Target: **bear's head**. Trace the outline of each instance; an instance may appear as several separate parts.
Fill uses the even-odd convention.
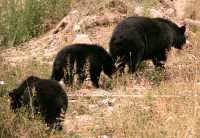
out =
[[[10,106],[13,111],[16,111],[16,109],[21,107],[22,105],[22,99],[20,95],[18,95],[17,89],[12,90],[9,94],[10,100],[11,101]]]
[[[110,56],[104,61],[103,66],[103,70],[106,75],[108,75],[108,77],[112,78],[112,75],[115,71],[116,73],[116,67],[111,57]]]
[[[174,47],[178,49],[182,49],[182,48],[186,42],[186,36],[185,31],[186,33],[186,27],[184,26],[180,27],[179,27],[177,31],[175,40],[174,45]]]

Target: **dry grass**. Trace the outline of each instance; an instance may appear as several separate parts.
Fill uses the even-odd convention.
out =
[[[70,99],[69,107],[64,124],[64,130],[51,136],[52,137],[98,137],[102,136],[119,137],[134,137],[161,138],[168,137],[173,138],[200,137],[200,99],[199,95],[200,89],[200,76],[199,72],[200,68],[200,62],[199,60],[200,54],[198,50],[200,41],[197,36],[190,40],[193,44],[192,47],[188,47],[180,52],[171,54],[164,73],[154,70],[153,66],[148,61],[138,73],[138,76],[126,74],[122,76],[116,76],[113,80],[109,80],[106,76],[102,76],[100,81],[102,89],[97,89],[89,88],[88,84],[86,83],[82,86],[70,88],[66,87]],[[24,79],[31,74],[39,76],[43,78],[48,78],[51,71],[51,65],[47,64],[41,64],[32,62],[30,65],[13,67],[7,65],[1,64],[0,69],[1,70],[0,77],[6,84],[1,86],[1,94],[0,101],[1,105],[0,122],[0,129],[1,137],[48,137],[49,135],[45,132],[46,126],[41,122],[39,117],[35,120],[29,120],[25,112],[23,112],[16,115],[9,110],[9,104],[7,95],[9,90],[14,88]],[[123,95],[131,95],[126,97]]]
[[[49,137],[57,138],[76,137],[106,137],[104,136],[119,138],[125,137],[146,138],[188,138],[192,137],[196,138],[200,138],[200,76],[200,53],[199,49],[200,43],[200,32],[190,35],[189,41],[193,44],[181,51],[173,50],[169,55],[165,71],[155,71],[151,62],[147,61],[135,75],[124,74],[123,76],[115,75],[113,80],[108,79],[106,76],[102,75],[100,81],[101,89],[93,89],[87,82],[80,86],[64,87],[69,97],[69,106],[64,123],[64,130],[53,135],[49,135],[45,130],[47,129],[41,118],[37,117],[33,120],[29,120],[27,115],[23,110],[16,114],[12,113],[9,108],[9,99],[7,95],[10,90],[16,87],[29,75],[36,75],[43,78],[49,78],[52,66],[49,64],[30,61],[28,65],[21,64],[14,67],[4,62],[3,57],[0,57],[0,81],[3,80],[6,85],[0,85],[0,138],[17,137],[34,137],[38,138]],[[116,24],[112,24],[108,26],[95,27],[93,32],[89,32],[93,40],[98,42],[106,48],[113,29]],[[99,11],[108,9],[106,5],[112,0],[107,1],[99,1]],[[95,9],[94,4],[87,4],[92,6],[91,8],[85,7],[80,7],[91,11]]]

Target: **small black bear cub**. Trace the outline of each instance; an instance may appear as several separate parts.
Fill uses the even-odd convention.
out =
[[[121,65],[117,67],[120,68],[122,73],[124,69],[126,63],[129,67],[129,72],[131,73],[135,72],[140,64],[144,60],[151,59],[156,67],[164,67],[164,64],[160,61],[166,61],[167,58],[166,53],[170,50],[172,46],[178,49],[182,48],[186,41],[186,37],[185,34],[186,28],[185,26],[179,27],[176,24],[169,20],[161,18],[155,18],[143,17],[137,16],[139,17],[131,17],[127,18],[117,25],[112,35],[109,46],[109,50],[113,59],[115,62],[120,61]]]
[[[40,112],[41,114],[44,118],[47,125],[51,129],[55,128],[56,129],[62,129],[61,124],[60,126],[61,118],[64,117],[60,115],[64,115],[67,109],[68,104],[68,100],[67,96],[65,92],[58,82],[53,80],[40,79],[40,78],[34,76],[30,76],[25,80],[22,83],[17,89],[11,90],[13,91],[9,93],[9,95],[11,99],[11,109],[15,111],[16,111],[16,109],[21,107],[23,106],[27,106],[27,108],[33,107],[34,109],[34,113],[36,113]]]
[[[53,67],[51,78],[52,79],[59,81],[63,78],[64,78],[65,82],[71,84],[73,83],[74,74],[78,74],[79,79],[81,83],[83,82],[86,77],[85,72],[85,66],[86,62],[89,62],[89,72],[90,76],[93,86],[97,87],[98,89],[99,85],[98,83],[101,71],[103,70],[105,74],[112,78],[112,76],[111,76],[115,71],[115,66],[113,61],[111,57],[105,49],[97,45],[93,44],[73,44],[63,48],[57,55],[54,62]]]

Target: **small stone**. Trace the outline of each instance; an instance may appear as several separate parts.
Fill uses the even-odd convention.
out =
[[[92,42],[89,37],[88,35],[84,34],[77,34],[75,39],[74,39],[72,43],[74,44],[77,43],[83,43],[92,44]]]
[[[4,85],[6,83],[4,81],[0,81],[0,85]]]
[[[175,9],[171,8],[170,8],[166,10],[165,13],[166,15],[171,16],[175,15]]]
[[[166,119],[167,122],[171,120],[173,120],[173,118],[174,117],[170,116]]]
[[[150,16],[154,18],[157,17],[163,18],[161,17],[163,17],[163,13],[161,11],[154,9],[150,9]]]
[[[135,15],[142,16],[143,15],[144,7],[139,6],[135,8],[134,13]]]
[[[99,137],[101,138],[110,138],[110,137],[106,135],[102,135],[102,136]]]
[[[81,28],[80,25],[76,25],[78,24],[74,25],[73,31],[76,32],[80,32]]]

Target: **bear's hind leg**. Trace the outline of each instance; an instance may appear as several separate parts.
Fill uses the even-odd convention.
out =
[[[73,71],[74,67],[75,58],[71,56],[69,56],[67,60],[67,62],[65,68],[65,75],[64,80],[65,84],[69,84],[72,85],[73,83],[73,79],[74,75]]]
[[[122,74],[123,74],[125,69],[125,65],[128,63],[128,59],[125,57],[121,57],[123,58],[119,58],[119,61],[118,59],[116,63],[117,65],[117,69],[121,75]]]
[[[85,60],[77,60],[77,65],[76,69],[77,67],[76,74],[78,74],[79,83],[82,84],[86,77],[85,72],[84,66],[86,62]]]
[[[90,76],[92,83],[94,87],[99,88],[99,84],[98,83],[100,76],[101,70],[102,70],[99,66],[99,68],[96,66],[95,65],[91,65],[90,72]]]

